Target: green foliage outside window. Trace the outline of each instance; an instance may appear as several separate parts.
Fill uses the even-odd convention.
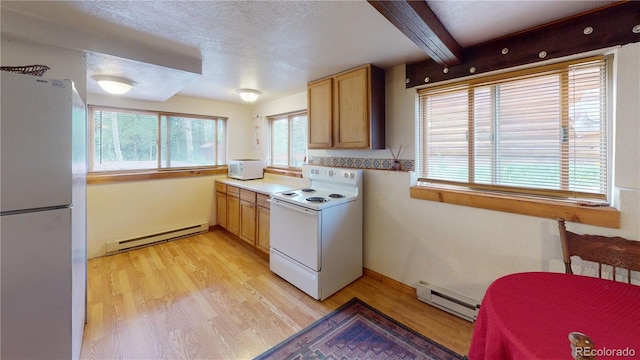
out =
[[[111,171],[212,166],[224,164],[226,160],[226,135],[224,118],[176,116],[169,114],[130,111],[119,109],[103,109],[91,107],[92,127],[91,142],[93,158],[90,171]]]

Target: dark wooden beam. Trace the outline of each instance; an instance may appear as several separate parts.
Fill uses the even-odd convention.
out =
[[[453,66],[445,66],[431,59],[406,65],[407,88],[493,71],[586,52],[640,41],[640,0],[619,3],[522,32],[463,49],[461,64]]]
[[[461,63],[461,47],[449,33],[425,1],[396,0],[392,1],[374,0],[367,1],[428,55],[434,61],[439,64],[449,66],[453,66]]]

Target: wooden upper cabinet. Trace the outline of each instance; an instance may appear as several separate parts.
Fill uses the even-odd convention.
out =
[[[309,141],[308,148],[313,149],[385,149],[385,77],[384,70],[369,64],[309,83],[308,90]],[[328,141],[326,131],[329,131]]]
[[[337,148],[369,148],[369,117],[368,94],[368,68],[360,68],[355,70],[336,76],[334,102],[335,106],[334,119],[334,135],[335,143]]]
[[[333,133],[332,129],[333,123],[333,78],[326,78],[308,84],[308,89],[307,93],[308,101],[308,117],[309,121],[308,134],[308,149],[314,149],[330,148],[334,145],[332,141]]]

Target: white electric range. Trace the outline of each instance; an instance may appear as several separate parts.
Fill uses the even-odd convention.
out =
[[[315,299],[323,300],[358,278],[362,275],[363,262],[362,249],[363,219],[362,194],[362,170],[329,167],[311,166],[308,173],[310,186],[306,188],[279,192],[271,194],[270,253],[270,269]]]

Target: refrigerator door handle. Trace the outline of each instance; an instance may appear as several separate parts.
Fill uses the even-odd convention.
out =
[[[56,210],[63,209],[72,208],[72,204],[69,204],[65,205],[61,205],[45,207],[36,208],[6,211],[0,212],[0,216],[5,216],[22,214],[39,212]]]

